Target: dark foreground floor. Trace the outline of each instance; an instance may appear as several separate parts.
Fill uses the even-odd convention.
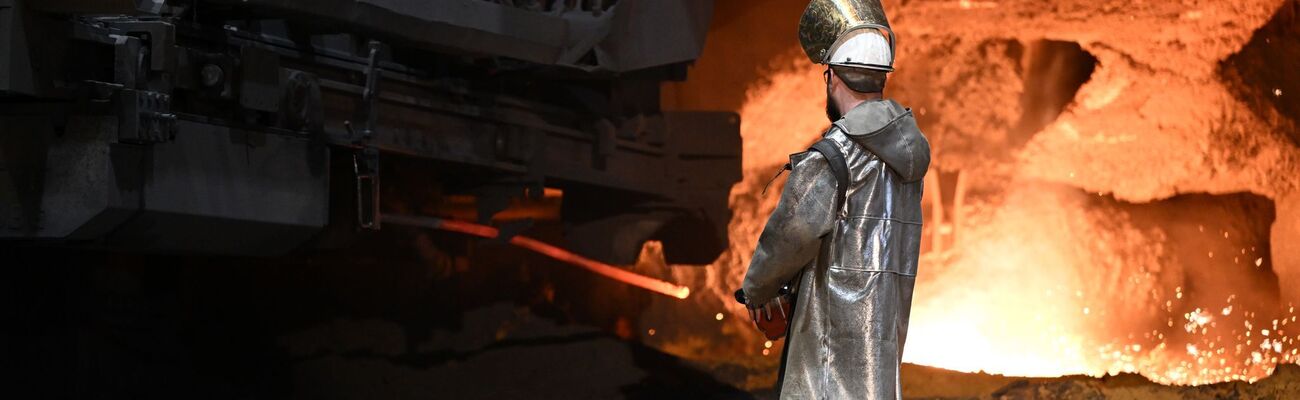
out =
[[[566,293],[580,292],[560,284],[593,285],[580,275],[536,277],[554,268],[522,266],[449,274],[426,261],[368,254],[405,254],[387,247],[341,255],[258,259],[142,255],[54,249],[0,247],[0,265],[7,278],[0,282],[1,358],[6,368],[0,398],[146,399],[651,399],[674,398],[744,399],[753,397],[676,358],[616,336],[602,322],[600,306],[567,305],[590,294],[547,296],[546,301],[532,301],[541,285]],[[634,313],[636,299],[612,298],[607,306]]]
[[[409,343],[395,325],[381,321],[343,320],[286,337],[294,357],[292,372],[298,395],[307,398],[349,398],[550,399],[681,398],[746,399],[752,396],[717,381],[679,359],[589,327],[561,326],[509,305],[502,304],[468,312],[462,330],[453,334],[441,332],[420,343]],[[352,343],[365,348],[352,351],[337,346],[341,343]]]
[[[452,273],[399,257],[340,256],[254,260],[227,258],[173,257],[0,247],[0,265],[6,276],[0,283],[0,357],[6,370],[0,383],[0,398],[163,399],[727,399],[774,398],[771,388],[750,394],[726,383],[737,375],[735,366],[699,365],[616,336],[619,314],[636,313],[639,299],[578,275],[560,275],[555,268],[479,266]],[[1271,377],[1254,384],[1230,383],[1198,387],[1160,387],[1138,376],[1031,379],[962,373],[905,365],[903,390],[911,399],[1300,399],[1300,366],[1283,366]]]

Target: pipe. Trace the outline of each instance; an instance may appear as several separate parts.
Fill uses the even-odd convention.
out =
[[[686,299],[690,293],[689,288],[638,274],[607,264],[593,260],[532,238],[516,235],[510,239],[509,243],[588,270],[597,274],[634,286],[679,299]],[[429,217],[402,215],[384,214],[382,218],[384,223],[426,228],[454,232],[492,239],[497,238],[500,234],[498,229],[489,226],[460,221]]]

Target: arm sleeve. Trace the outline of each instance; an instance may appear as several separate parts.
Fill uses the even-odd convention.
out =
[[[821,238],[832,230],[835,213],[833,207],[837,191],[837,183],[825,157],[818,152],[810,151],[794,164],[791,174],[782,192],[778,205],[769,218],[758,242],[743,282],[743,289],[751,304],[763,304],[774,298],[782,285],[793,279],[798,272],[815,258],[820,247]]]

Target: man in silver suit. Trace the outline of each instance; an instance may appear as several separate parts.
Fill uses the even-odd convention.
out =
[[[779,383],[782,398],[813,399],[901,399],[900,370],[917,268],[922,228],[922,182],[930,162],[930,147],[909,109],[882,97],[888,72],[893,71],[895,40],[879,0],[812,0],[800,22],[800,42],[812,62],[826,65],[827,111],[833,123],[811,150],[790,156],[791,173],[778,204],[761,235],[743,283],[743,298],[759,314],[780,310],[781,297],[794,299]],[[793,293],[782,297],[787,284]]]

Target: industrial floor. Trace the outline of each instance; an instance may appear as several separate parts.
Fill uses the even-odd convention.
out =
[[[621,332],[619,318],[602,316],[639,311],[637,297],[603,294],[600,283],[551,267],[489,269],[452,274],[397,256],[399,245],[348,253],[261,259],[143,255],[60,249],[0,247],[8,278],[0,283],[0,309],[5,321],[3,354],[13,384],[6,384],[5,398],[378,399],[608,399],[687,398],[724,399],[775,398],[774,388],[743,388],[743,377],[776,373],[736,364],[698,361],[666,354]],[[1033,379],[961,373],[905,364],[904,389],[910,399],[1300,399],[1300,367],[1288,364],[1257,384],[1231,383],[1197,387],[1160,386],[1135,375]],[[593,292],[570,298],[576,285],[596,285]],[[533,287],[541,287],[542,302],[530,301]]]

